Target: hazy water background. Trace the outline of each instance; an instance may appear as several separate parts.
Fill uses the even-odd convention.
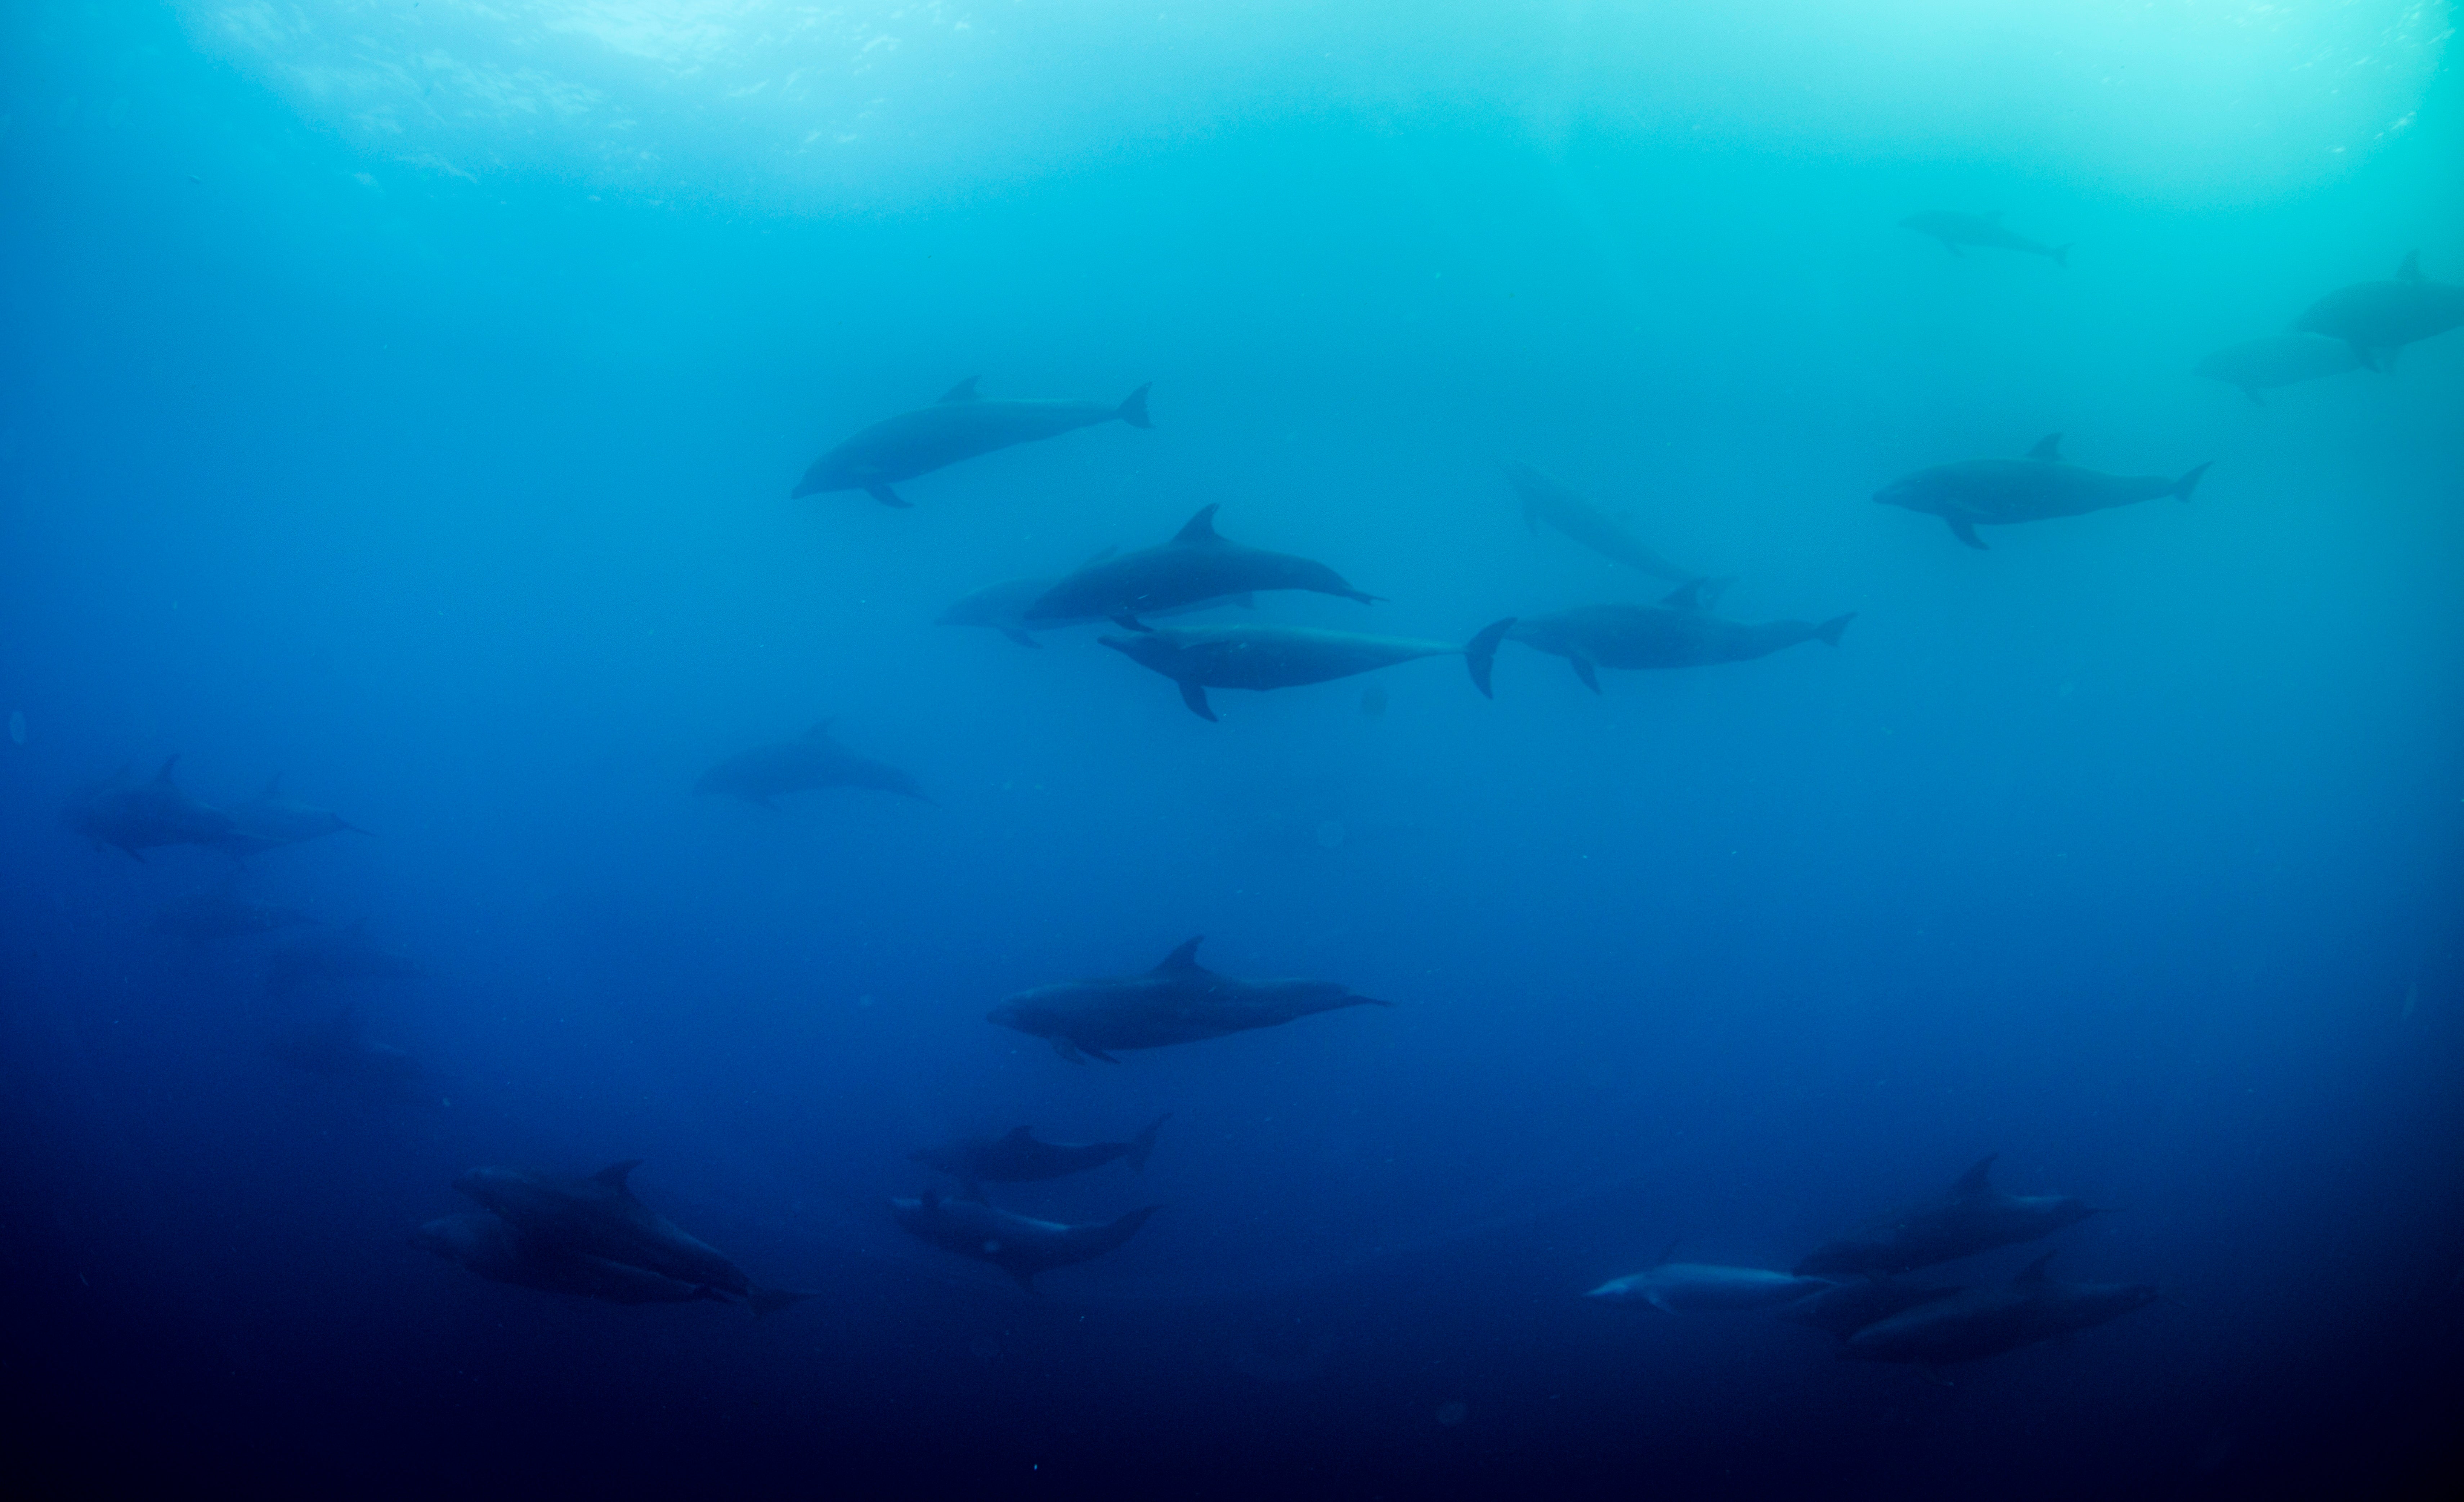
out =
[[[428,6],[17,7],[5,23],[0,691],[29,734],[0,748],[11,1362],[43,1381],[18,1419],[69,1464],[423,1492],[587,1478],[1205,1490],[1273,1477],[1365,1496],[1525,1483],[1723,1494],[2387,1493],[2453,1460],[2459,1406],[2464,890],[2464,334],[2255,406],[2188,368],[2418,248],[2432,277],[2464,281],[2464,129],[2442,6],[1876,8],[1859,25],[1809,6],[1726,16],[1310,9],[813,11],[791,6]],[[1167,683],[1070,633],[1034,652],[932,618],[972,587],[1163,536],[1210,501],[1226,535],[1323,559],[1390,604],[1273,598],[1269,619],[1459,638],[1496,616],[1661,592],[1518,517],[1496,466],[1527,459],[1617,507],[1750,619],[1859,613],[1841,647],[1583,689],[1560,663],[1508,645],[1488,703],[1445,660],[1185,712]],[[1573,1296],[1658,1254],[1773,1266],[1998,1149],[2003,1182],[2123,1207],[2059,1235],[2057,1270],[2176,1294],[2123,1322],[1927,1384],[1769,1319],[1635,1319]],[[236,799],[269,776],[376,830],[259,857],[246,890],[369,926],[433,972],[366,992],[371,1029],[427,1059],[450,1106],[372,1102],[280,1068],[252,948],[194,956],[147,929],[159,904],[229,870],[213,853],[95,854],[57,824],[73,784],[174,752],[198,796]],[[757,1326],[729,1310],[584,1308],[479,1282],[402,1242],[477,1161],[587,1168],[641,1156],[640,1191],[763,1278],[825,1293]],[[1003,1203],[1076,1220],[1168,1206],[1120,1253],[1049,1277],[1042,1300],[901,1236],[881,1204],[924,1182],[904,1153],[959,1130],[1115,1138],[1172,1110],[1154,1165],[1014,1190]],[[1058,977],[1142,968],[1193,932],[1224,971],[1331,977],[1398,1005],[1082,1070],[980,1020],[1002,993]],[[784,492],[824,446],[977,372],[988,394],[1114,397],[1151,379],[1155,430],[1096,429],[912,481],[913,512]],[[1995,534],[1986,554],[1867,496],[1918,464],[2019,451],[2057,429],[2080,463],[2167,475],[2213,458],[2200,496]],[[771,816],[688,793],[706,764],[825,717],[940,801],[810,796]],[[1944,253],[1894,222],[1928,207],[2000,208],[2073,262]]]

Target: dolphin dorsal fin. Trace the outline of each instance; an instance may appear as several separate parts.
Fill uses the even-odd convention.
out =
[[[2056,432],[2047,435],[2038,441],[2025,455],[2028,459],[2049,462],[2058,462],[2061,458],[2059,448],[2062,434]]]
[[[979,376],[970,376],[959,382],[938,399],[935,405],[970,402],[981,400],[977,388]]]
[[[1176,973],[1198,972],[1203,969],[1195,961],[1195,953],[1205,936],[1197,936],[1186,940],[1170,953],[1155,969],[1155,973]]]
[[[1687,581],[1663,598],[1661,604],[1669,607],[1683,609],[1703,609],[1701,594],[1708,580],[1705,578],[1695,578]]]
[[[1998,1157],[1998,1153],[1988,1155],[1966,1171],[1952,1185],[1951,1194],[1957,1198],[1971,1198],[1991,1193],[1990,1173],[1991,1166]]]
[[[2419,258],[2419,252],[2415,250],[2408,253],[2395,275],[2395,279],[2402,282],[2418,283],[2424,279],[2418,264]]]
[[[1004,1141],[1021,1142],[1028,1139],[1032,1130],[1030,1125],[1021,1125],[1013,1128],[1004,1135]]]
[[[1213,526],[1213,518],[1220,508],[1220,504],[1209,504],[1197,513],[1176,535],[1173,541],[1181,543],[1202,543],[1221,541]]]
[[[2013,1286],[2022,1286],[2043,1284],[2051,1281],[2047,1270],[2047,1266],[2056,1252],[2048,1251],[2035,1259],[2019,1271],[2013,1279]]]
[[[278,771],[272,775],[259,796],[262,799],[270,800],[278,797],[280,792],[280,785],[283,774]]]
[[[640,1165],[641,1160],[628,1160],[614,1163],[592,1176],[594,1182],[622,1193],[630,1194],[627,1180],[630,1172]]]
[[[174,769],[180,757],[176,753],[166,759],[152,781],[157,784],[169,785],[173,784]]]
[[[814,742],[827,740],[830,737],[830,730],[834,720],[830,718],[825,718],[816,722],[802,734],[801,740]]]

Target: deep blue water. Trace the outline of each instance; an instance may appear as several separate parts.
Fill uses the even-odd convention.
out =
[[[0,750],[0,1218],[15,1465],[87,1492],[141,1485],[354,1495],[654,1490],[1076,1495],[2435,1496],[2457,1473],[2464,1353],[2464,332],[2252,403],[2189,367],[2416,251],[2432,279],[2464,282],[2464,91],[2434,51],[2394,129],[2281,140],[1973,135],[1935,152],[1888,132],[1826,148],[1820,111],[1757,134],[1752,63],[1655,113],[1518,116],[1454,94],[1354,99],[1299,63],[1277,108],[1210,96],[1173,124],[1134,44],[1086,62],[1144,101],[1108,137],[1055,90],[1007,128],[992,53],[861,171],[770,178],[733,138],[650,165],[393,136],[251,63],[202,11],[29,3],[0,19],[0,710],[23,717]],[[934,618],[969,589],[1162,539],[1209,502],[1225,535],[1326,561],[1384,604],[1285,593],[1218,617],[1462,640],[1486,621],[1667,591],[1517,514],[1506,460],[1553,473],[1727,587],[1734,619],[1856,617],[1843,638],[1729,666],[1575,675],[1510,642],[1485,700],[1445,658],[1185,710],[1168,682],[1067,629],[1036,652]],[[1769,1316],[1604,1309],[1576,1295],[1660,1257],[1772,1269],[1995,1152],[2008,1188],[2076,1193],[2113,1212],[1944,1271],[1991,1283],[2052,1248],[2057,1276],[2161,1286],[2146,1310],[1945,1374],[1837,1360],[1831,1338]],[[406,1243],[477,1163],[583,1172],[636,1157],[642,1199],[805,1303],[758,1320],[712,1303],[625,1309],[485,1282]],[[962,1132],[1111,1139],[1170,1111],[1151,1164],[994,1190],[1004,1206],[1071,1222],[1165,1206],[1125,1248],[1018,1288],[900,1231],[886,1204],[935,1182],[908,1151]],[[1023,986],[1144,969],[1191,934],[1226,974],[1332,979],[1396,1004],[1081,1066],[983,1016]],[[975,373],[988,395],[1103,398],[1152,381],[1152,431],[1111,423],[902,481],[912,510],[787,490],[823,449]],[[2079,463],[2136,475],[2214,463],[2195,496],[1992,531],[1985,553],[1871,494],[1924,464],[2017,454],[2057,430]],[[173,755],[191,794],[228,804],[268,779],[370,829],[255,854],[97,849],[61,822],[80,784]],[[155,928],[164,904],[206,888],[295,906],[417,959],[421,978],[269,987],[278,935],[189,945]],[[760,808],[691,791],[711,763],[828,717],[847,746],[911,771],[935,802],[829,789]],[[286,1065],[280,1045],[342,1007],[420,1069],[403,1091]],[[1896,221],[1933,207],[1995,209],[2073,254],[1947,254]],[[671,148],[701,117],[642,81]],[[1222,66],[1275,95],[1270,47]]]

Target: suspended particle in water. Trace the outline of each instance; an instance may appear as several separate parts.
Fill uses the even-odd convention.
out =
[[[1450,1427],[1461,1425],[1467,1416],[1467,1404],[1461,1401],[1450,1401],[1440,1405],[1435,1412],[1436,1421],[1441,1425]]]
[[[1316,842],[1322,849],[1332,850],[1344,845],[1347,835],[1346,828],[1341,822],[1330,819],[1318,824],[1315,833]]]
[[[25,713],[21,710],[11,711],[9,720],[9,733],[11,740],[15,744],[22,745],[26,744],[28,740],[28,727]]]

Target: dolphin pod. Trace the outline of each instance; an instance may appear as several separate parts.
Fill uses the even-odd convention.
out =
[[[815,460],[791,492],[791,498],[834,491],[862,490],[886,506],[909,507],[892,485],[1002,448],[1046,439],[1082,428],[1116,420],[1140,429],[1150,428],[1145,385],[1112,407],[1089,401],[988,399],[979,395],[976,377],[968,377],[931,406],[890,417],[857,432]]]

